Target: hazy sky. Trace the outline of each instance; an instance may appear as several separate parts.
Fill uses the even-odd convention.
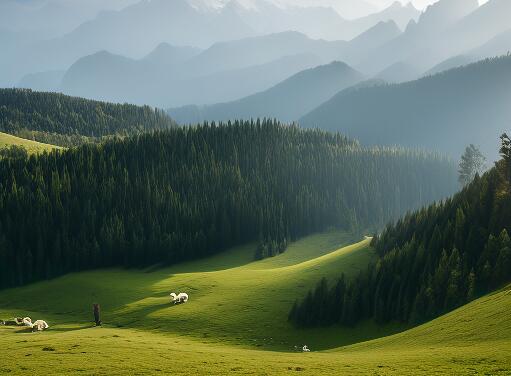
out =
[[[396,0],[268,0],[275,3],[282,4],[304,6],[326,6],[331,7],[337,11],[342,16],[346,18],[356,18],[377,12],[389,6],[396,1]],[[412,2],[417,9],[424,10],[429,5],[439,1],[437,0],[397,0],[403,4],[406,4]],[[489,0],[478,0],[482,4]],[[246,1],[250,2],[252,0],[237,0],[240,1]],[[229,0],[220,0],[224,2]]]
[[[412,2],[415,6],[415,7],[419,9],[423,9],[427,7],[429,5],[439,0],[412,0]],[[387,6],[393,3],[395,1],[393,0],[365,0],[365,1],[382,8]],[[409,0],[398,0],[402,3],[405,4],[411,1]],[[478,0],[481,5],[489,0]],[[344,0],[336,0],[341,2]]]

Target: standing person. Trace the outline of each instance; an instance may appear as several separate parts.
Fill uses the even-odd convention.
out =
[[[101,326],[100,309],[100,305],[96,303],[94,304],[93,305],[93,309],[95,322],[96,326]]]

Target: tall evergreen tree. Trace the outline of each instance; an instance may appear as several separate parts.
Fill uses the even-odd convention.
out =
[[[475,145],[471,144],[465,149],[463,156],[462,154],[461,160],[459,166],[459,182],[464,186],[470,183],[476,175],[480,175],[484,172],[485,168],[486,159],[480,151]]]

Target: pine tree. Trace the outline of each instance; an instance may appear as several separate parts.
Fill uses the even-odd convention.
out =
[[[463,156],[462,154],[461,160],[459,166],[459,182],[464,186],[468,184],[473,180],[475,176],[484,172],[485,168],[486,159],[475,145],[471,144],[465,149]]]

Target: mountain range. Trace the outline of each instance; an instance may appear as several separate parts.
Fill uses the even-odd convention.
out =
[[[504,0],[491,0],[480,6],[477,0],[441,0],[426,9],[417,22],[411,21],[404,32],[393,40],[371,51],[362,59],[347,62],[368,74],[377,74],[397,63],[403,63],[418,72],[425,72],[445,60],[464,53],[484,44],[510,28],[508,15],[511,14],[511,2]],[[491,55],[481,57],[491,57]]]
[[[419,11],[410,6],[403,6],[397,3],[380,12],[354,20],[343,19],[333,8],[316,6],[277,6],[275,1],[263,0],[235,0],[225,1],[187,0],[142,0],[119,10],[115,9],[101,12],[95,17],[85,21],[64,34],[49,38],[47,32],[31,31],[27,43],[22,43],[24,30],[19,28],[10,32],[9,38],[15,47],[0,63],[0,86],[12,86],[27,74],[47,71],[66,70],[79,59],[104,50],[116,55],[120,55],[139,60],[162,43],[166,43],[177,46],[192,46],[205,49],[216,43],[290,31],[298,31],[314,39],[339,40],[350,40],[379,22],[393,20],[402,25],[419,16]],[[57,18],[65,18],[65,13]]]
[[[193,75],[186,75],[185,66],[176,66],[174,70],[167,71],[167,67],[159,67],[155,64],[151,64],[152,69],[147,69],[148,63],[146,59],[137,61],[104,52],[81,59],[68,70],[64,76],[59,90],[71,95],[89,98],[97,98],[114,102],[128,102],[163,107],[184,105],[190,103],[215,103],[221,101],[233,100],[268,88],[275,84],[302,70],[321,64],[321,59],[314,55],[305,53],[280,57],[267,63],[246,67],[235,67],[229,70]]]
[[[201,105],[233,101],[267,89],[303,70],[335,61],[378,46],[399,35],[400,30],[393,21],[379,23],[351,41],[329,41],[312,39],[298,32],[285,32],[227,42],[220,42],[203,51],[195,49],[162,45],[142,59],[136,60],[108,53],[104,51],[78,60],[68,69],[58,89],[67,94],[111,101],[153,105],[167,108],[192,104]],[[176,56],[171,62],[166,55]],[[33,86],[25,82],[25,86]]]
[[[498,137],[509,128],[509,122],[511,118],[511,55],[498,58],[488,59],[417,80],[400,84],[384,84],[368,87],[346,89],[303,117],[298,121],[302,126],[315,127],[340,132],[367,144],[400,145],[435,150],[456,157],[460,156],[467,144],[476,144],[491,159],[496,158],[496,154]]]

